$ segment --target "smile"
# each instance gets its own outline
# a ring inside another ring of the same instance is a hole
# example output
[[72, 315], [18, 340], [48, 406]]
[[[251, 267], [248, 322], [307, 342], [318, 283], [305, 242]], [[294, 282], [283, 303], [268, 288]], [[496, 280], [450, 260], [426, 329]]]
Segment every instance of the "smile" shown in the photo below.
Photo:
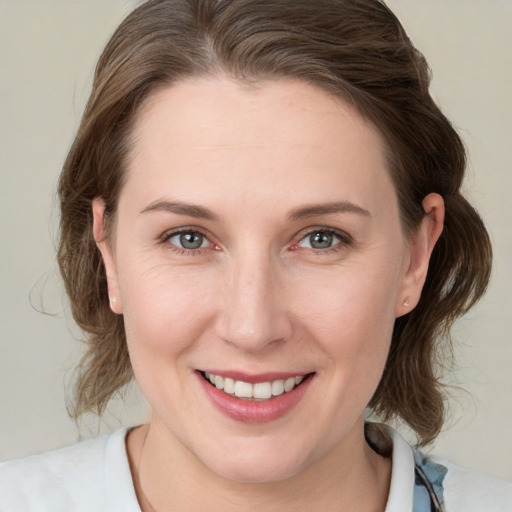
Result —
[[211, 373], [203, 372], [203, 377], [219, 390], [223, 391], [227, 394], [234, 396], [241, 399], [251, 400], [265, 400], [290, 392], [304, 380], [305, 376], [301, 375], [284, 379], [277, 379], [272, 381], [258, 382], [253, 384], [239, 380], [236, 380]]
[[218, 372], [199, 370], [195, 372], [206, 397], [214, 407], [224, 415], [239, 422], [250, 424], [271, 422], [288, 414], [300, 403], [315, 380], [316, 372], [293, 375], [293, 373], [269, 373], [258, 376], [232, 371], [222, 375]]

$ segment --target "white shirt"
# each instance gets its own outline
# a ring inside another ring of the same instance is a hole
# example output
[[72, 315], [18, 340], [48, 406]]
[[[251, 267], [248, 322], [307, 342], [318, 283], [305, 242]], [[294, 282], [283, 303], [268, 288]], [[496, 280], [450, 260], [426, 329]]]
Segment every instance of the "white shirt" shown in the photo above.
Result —
[[[109, 435], [81, 442], [69, 447], [0, 464], [0, 512], [141, 512], [135, 493], [126, 451], [125, 439], [128, 429], [124, 428]], [[460, 468], [442, 459], [428, 458], [412, 448], [395, 432], [388, 428], [392, 441], [392, 477], [386, 512], [430, 512], [430, 505], [425, 509], [428, 499], [426, 490], [415, 485], [419, 467], [429, 476], [441, 470], [442, 482], [437, 487], [446, 512], [512, 512], [512, 484], [474, 471]], [[424, 460], [418, 465], [419, 458]]]

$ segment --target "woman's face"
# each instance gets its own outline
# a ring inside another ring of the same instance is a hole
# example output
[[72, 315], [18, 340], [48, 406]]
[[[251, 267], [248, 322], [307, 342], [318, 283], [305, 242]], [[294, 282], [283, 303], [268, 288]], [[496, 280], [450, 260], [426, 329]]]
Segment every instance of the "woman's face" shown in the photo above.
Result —
[[[271, 81], [249, 86], [225, 79], [196, 79], [177, 83], [154, 94], [138, 114], [125, 185], [120, 195], [113, 243], [99, 242], [106, 264], [113, 310], [124, 315], [128, 346], [135, 375], [153, 410], [152, 426], [166, 442], [221, 476], [244, 481], [276, 481], [308, 469], [332, 453], [347, 459], [358, 456], [364, 444], [362, 424], [365, 409], [381, 378], [388, 351], [395, 316], [408, 312], [402, 304], [407, 296], [412, 304], [421, 290], [421, 254], [402, 237], [396, 194], [388, 174], [381, 136], [346, 104], [303, 82]], [[94, 207], [96, 237], [101, 240], [102, 204], [96, 200]], [[211, 377], [222, 390], [207, 382], [207, 372]]]

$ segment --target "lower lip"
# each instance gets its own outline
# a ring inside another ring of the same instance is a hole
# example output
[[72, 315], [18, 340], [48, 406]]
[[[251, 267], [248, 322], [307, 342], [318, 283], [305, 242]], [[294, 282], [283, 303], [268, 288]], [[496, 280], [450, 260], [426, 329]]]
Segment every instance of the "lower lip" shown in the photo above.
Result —
[[235, 420], [246, 423], [264, 423], [274, 421], [288, 413], [303, 397], [308, 389], [313, 379], [312, 375], [308, 376], [301, 384], [290, 391], [266, 400], [256, 401], [244, 400], [228, 394], [211, 385], [198, 371], [197, 373], [199, 380], [206, 394], [216, 407], [225, 415]]

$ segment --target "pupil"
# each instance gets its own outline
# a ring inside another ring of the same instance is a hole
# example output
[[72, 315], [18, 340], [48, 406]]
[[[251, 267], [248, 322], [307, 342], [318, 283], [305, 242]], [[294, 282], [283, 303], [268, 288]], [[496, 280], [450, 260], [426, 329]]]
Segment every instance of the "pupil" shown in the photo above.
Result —
[[318, 232], [313, 235], [311, 235], [310, 239], [311, 247], [319, 249], [329, 248], [332, 244], [332, 240], [333, 238], [332, 234], [322, 232]]
[[203, 236], [197, 233], [189, 232], [187, 233], [182, 233], [180, 236], [180, 243], [184, 248], [189, 249], [195, 249], [200, 248], [203, 242]]

